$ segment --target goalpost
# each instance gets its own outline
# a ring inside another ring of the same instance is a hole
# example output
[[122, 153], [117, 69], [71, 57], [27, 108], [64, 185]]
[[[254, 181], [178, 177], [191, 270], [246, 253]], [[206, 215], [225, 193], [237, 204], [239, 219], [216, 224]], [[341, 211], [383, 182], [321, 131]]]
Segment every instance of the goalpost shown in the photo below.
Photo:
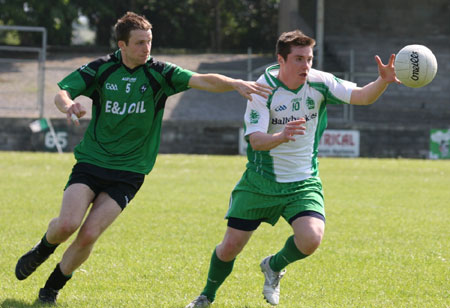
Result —
[[[62, 147], [49, 118], [44, 118], [45, 73], [46, 52], [47, 44], [47, 30], [43, 27], [19, 26], [0, 26], [0, 31], [12, 31], [33, 32], [37, 32], [41, 33], [41, 46], [39, 47], [22, 46], [4, 45], [0, 45], [0, 52], [5, 50], [7, 55], [8, 52], [29, 53], [37, 53], [38, 57], [37, 58], [38, 65], [36, 81], [37, 81], [37, 91], [36, 104], [29, 109], [37, 110], [39, 118], [40, 119], [30, 124], [30, 128], [35, 132], [34, 128], [37, 123], [43, 123], [47, 126], [52, 137], [52, 141], [59, 153], [62, 153]], [[27, 81], [25, 77], [19, 78], [21, 86], [25, 86], [23, 90], [9, 89], [7, 90], [13, 94], [0, 100], [0, 107], [4, 109], [25, 110], [24, 105], [26, 104], [27, 98], [22, 98], [25, 96], [23, 92], [27, 92]], [[36, 61], [18, 57], [16, 58], [0, 57], [0, 62], [8, 63], [13, 65], [17, 63], [31, 61]], [[9, 97], [17, 101], [18, 96], [23, 100], [17, 106], [14, 102], [10, 102]], [[7, 68], [4, 73], [8, 73]], [[36, 131], [40, 131], [40, 127], [36, 130]]]
[[[37, 88], [36, 103], [33, 109], [37, 110], [39, 117], [44, 117], [44, 100], [45, 78], [45, 66], [47, 42], [47, 30], [43, 27], [19, 26], [0, 26], [0, 31], [10, 31], [33, 32], [40, 32], [42, 38], [40, 47], [17, 46], [7, 45], [0, 45], [0, 52], [5, 50], [6, 54], [13, 52], [24, 53], [38, 53], [37, 63], [38, 61], [37, 78]], [[12, 64], [29, 61], [29, 59], [17, 58], [0, 57], [0, 62]], [[0, 108], [5, 109], [12, 109], [16, 110], [21, 108], [26, 109], [21, 107], [17, 108], [14, 104], [10, 104], [7, 98], [1, 98], [0, 96], [2, 105], [0, 105]], [[8, 89], [9, 93], [15, 89]], [[20, 94], [21, 93], [17, 93], [18, 98]], [[25, 79], [22, 83], [26, 83]], [[12, 96], [14, 96], [14, 92]], [[30, 60], [35, 61], [37, 60]]]

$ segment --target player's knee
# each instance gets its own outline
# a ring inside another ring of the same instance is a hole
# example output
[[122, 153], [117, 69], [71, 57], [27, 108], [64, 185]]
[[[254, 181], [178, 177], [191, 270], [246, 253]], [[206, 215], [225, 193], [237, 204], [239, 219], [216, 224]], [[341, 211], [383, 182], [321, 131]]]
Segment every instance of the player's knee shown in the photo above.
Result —
[[312, 232], [299, 237], [296, 237], [297, 247], [303, 254], [310, 255], [314, 253], [320, 245], [323, 237], [323, 233], [321, 232]]
[[92, 228], [93, 229], [85, 229], [81, 230], [77, 237], [77, 241], [79, 246], [83, 247], [88, 247], [93, 245], [99, 237], [100, 236], [100, 232]]
[[71, 236], [78, 228], [79, 224], [71, 220], [68, 220], [58, 219], [57, 224], [56, 222], [56, 227], [58, 235], [63, 238], [67, 238]]
[[219, 259], [220, 258], [224, 261], [228, 261], [234, 259], [242, 250], [245, 245], [245, 242], [240, 241], [237, 239], [230, 239], [221, 243], [219, 249], [218, 249], [220, 253]]
[[322, 235], [315, 235], [310, 238], [307, 244], [308, 246], [308, 251], [305, 253], [310, 254], [311, 254], [315, 252], [320, 245], [322, 240]]

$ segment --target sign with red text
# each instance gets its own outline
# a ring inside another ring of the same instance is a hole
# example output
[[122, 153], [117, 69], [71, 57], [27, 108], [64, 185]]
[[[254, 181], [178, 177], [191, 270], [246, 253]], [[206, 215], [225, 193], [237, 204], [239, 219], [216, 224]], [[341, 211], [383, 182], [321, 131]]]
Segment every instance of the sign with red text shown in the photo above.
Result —
[[320, 141], [318, 149], [319, 151], [319, 156], [327, 156], [350, 157], [359, 157], [360, 151], [360, 132], [355, 130], [325, 130], [325, 131]]

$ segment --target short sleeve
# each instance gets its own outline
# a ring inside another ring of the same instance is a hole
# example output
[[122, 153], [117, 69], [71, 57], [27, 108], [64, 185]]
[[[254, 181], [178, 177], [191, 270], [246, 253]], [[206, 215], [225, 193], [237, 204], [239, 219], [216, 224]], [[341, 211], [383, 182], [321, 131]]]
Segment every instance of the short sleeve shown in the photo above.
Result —
[[189, 83], [190, 78], [195, 74], [195, 72], [185, 69], [173, 64], [166, 62], [163, 72], [163, 74], [166, 79], [167, 83], [170, 86], [168, 95], [172, 95], [177, 93], [182, 92], [190, 88]]
[[76, 96], [84, 95], [88, 95], [88, 89], [94, 85], [96, 81], [96, 77], [99, 67], [110, 59], [110, 57], [103, 57], [105, 58], [100, 58], [87, 64], [82, 66], [67, 76], [61, 81], [58, 84], [59, 88], [67, 91], [70, 95], [73, 100]]
[[69, 93], [71, 98], [73, 99], [81, 95], [87, 89], [87, 85], [85, 80], [82, 76], [80, 72], [83, 68], [82, 66], [81, 68], [71, 73], [62, 80], [57, 84], [61, 90], [65, 90]]
[[252, 101], [247, 101], [247, 105], [246, 110], [244, 117], [245, 125], [245, 136], [255, 132], [260, 132], [267, 133], [269, 125], [270, 111], [267, 105], [267, 99], [263, 98], [263, 97], [256, 94], [252, 94]]
[[324, 74], [325, 82], [328, 88], [326, 95], [326, 100], [328, 104], [349, 104], [350, 102], [351, 94], [353, 90], [357, 86], [355, 83], [345, 80], [339, 78], [331, 74], [327, 73]]

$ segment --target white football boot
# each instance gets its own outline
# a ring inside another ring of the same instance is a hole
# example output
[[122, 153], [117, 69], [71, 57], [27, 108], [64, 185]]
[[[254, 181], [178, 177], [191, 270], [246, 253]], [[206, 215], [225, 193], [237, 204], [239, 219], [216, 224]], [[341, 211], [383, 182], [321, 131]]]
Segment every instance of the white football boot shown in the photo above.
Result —
[[260, 263], [261, 271], [264, 273], [265, 279], [263, 290], [264, 297], [269, 304], [274, 305], [278, 305], [280, 296], [280, 280], [286, 272], [286, 270], [282, 270], [281, 272], [277, 272], [273, 271], [270, 267], [269, 262], [273, 255], [267, 257]]
[[208, 307], [212, 304], [211, 303], [205, 295], [200, 295], [193, 301], [188, 305], [184, 308], [203, 308]]

